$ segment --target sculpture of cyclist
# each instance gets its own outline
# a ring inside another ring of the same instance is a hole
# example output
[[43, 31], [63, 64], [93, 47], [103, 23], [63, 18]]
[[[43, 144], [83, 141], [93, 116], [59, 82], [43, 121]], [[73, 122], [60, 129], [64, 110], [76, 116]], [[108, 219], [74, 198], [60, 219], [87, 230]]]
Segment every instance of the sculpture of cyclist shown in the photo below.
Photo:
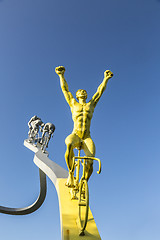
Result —
[[[90, 135], [90, 128], [91, 120], [93, 115], [94, 109], [96, 105], [103, 93], [106, 87], [108, 81], [113, 75], [112, 71], [106, 70], [104, 73], [104, 78], [102, 82], [98, 88], [96, 93], [94, 94], [92, 98], [88, 103], [86, 101], [87, 97], [87, 93], [84, 89], [79, 89], [76, 93], [76, 97], [78, 100], [77, 102], [69, 90], [68, 85], [64, 77], [65, 68], [63, 66], [55, 67], [55, 72], [57, 73], [60, 79], [60, 83], [62, 91], [66, 100], [70, 107], [74, 124], [73, 132], [65, 139], [65, 142], [67, 147], [65, 155], [65, 159], [69, 170], [69, 176], [66, 184], [69, 188], [74, 186], [74, 169], [72, 168], [74, 155], [73, 148], [82, 148], [84, 151], [87, 157], [95, 157], [95, 145]], [[93, 165], [92, 161], [87, 161], [86, 167], [85, 178], [88, 180], [91, 175], [93, 171]]]
[[[46, 123], [44, 126], [42, 134], [42, 138], [41, 139], [40, 144], [42, 144], [41, 150], [42, 149], [44, 152], [46, 147], [47, 148], [48, 148], [48, 144], [51, 137], [51, 135], [52, 137], [55, 130], [55, 125], [51, 123]], [[46, 133], [48, 133], [47, 141], [45, 144], [45, 137]]]
[[39, 131], [39, 127], [41, 127], [41, 132], [42, 130], [42, 129], [44, 125], [44, 124], [40, 118], [35, 115], [35, 116], [32, 117], [28, 123], [29, 128], [28, 137], [29, 137], [28, 141], [31, 142], [35, 142], [35, 138]]

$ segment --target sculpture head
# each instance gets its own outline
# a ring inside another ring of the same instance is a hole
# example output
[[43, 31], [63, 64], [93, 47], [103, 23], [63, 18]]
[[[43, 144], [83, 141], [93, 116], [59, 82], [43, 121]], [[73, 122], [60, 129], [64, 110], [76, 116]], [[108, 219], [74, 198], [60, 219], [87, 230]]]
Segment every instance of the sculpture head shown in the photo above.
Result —
[[35, 114], [32, 118], [32, 119], [37, 120], [42, 120], [36, 115]]
[[87, 98], [87, 94], [86, 90], [80, 89], [76, 92], [76, 97], [79, 101], [79, 99], [83, 99], [86, 100]]

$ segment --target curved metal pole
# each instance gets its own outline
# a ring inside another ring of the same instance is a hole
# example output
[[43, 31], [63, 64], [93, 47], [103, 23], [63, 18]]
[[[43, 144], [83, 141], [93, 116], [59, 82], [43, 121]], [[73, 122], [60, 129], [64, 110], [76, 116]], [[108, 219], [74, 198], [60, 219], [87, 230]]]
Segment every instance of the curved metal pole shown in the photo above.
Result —
[[40, 193], [36, 201], [31, 205], [27, 207], [23, 208], [12, 208], [0, 206], [0, 213], [8, 214], [13, 215], [24, 215], [29, 214], [37, 210], [43, 203], [45, 199], [46, 195], [47, 188], [46, 183], [46, 174], [40, 169], [39, 168], [40, 184]]

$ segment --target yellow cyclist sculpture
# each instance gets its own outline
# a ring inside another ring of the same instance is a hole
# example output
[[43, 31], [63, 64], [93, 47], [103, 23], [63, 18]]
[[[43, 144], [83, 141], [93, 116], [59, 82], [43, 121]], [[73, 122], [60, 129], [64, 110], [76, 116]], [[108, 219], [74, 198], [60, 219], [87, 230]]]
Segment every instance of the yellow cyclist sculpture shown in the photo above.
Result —
[[[72, 118], [74, 123], [74, 127], [72, 132], [65, 140], [65, 141], [67, 147], [65, 155], [65, 159], [69, 170], [69, 176], [66, 184], [69, 188], [74, 186], [74, 178], [73, 159], [74, 155], [73, 148], [79, 148], [83, 149], [87, 157], [95, 157], [95, 145], [90, 135], [90, 128], [91, 120], [93, 115], [94, 109], [96, 105], [103, 93], [106, 87], [108, 81], [114, 74], [109, 70], [104, 71], [104, 78], [102, 82], [98, 88], [96, 93], [95, 93], [90, 101], [86, 104], [87, 94], [86, 90], [80, 89], [76, 92], [76, 97], [79, 102], [76, 101], [73, 96], [69, 90], [68, 85], [64, 77], [65, 68], [63, 66], [55, 67], [55, 71], [58, 75], [60, 79], [60, 83], [63, 94], [70, 107], [72, 114]], [[93, 171], [93, 161], [88, 161], [86, 166], [85, 177], [88, 180], [91, 175]]]

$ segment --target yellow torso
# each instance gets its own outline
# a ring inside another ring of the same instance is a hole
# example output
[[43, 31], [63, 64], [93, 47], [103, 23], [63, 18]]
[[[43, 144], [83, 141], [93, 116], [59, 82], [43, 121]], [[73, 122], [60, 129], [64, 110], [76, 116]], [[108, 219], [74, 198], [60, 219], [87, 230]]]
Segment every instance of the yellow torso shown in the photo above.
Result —
[[76, 101], [74, 101], [71, 107], [72, 117], [74, 124], [73, 133], [75, 133], [82, 139], [84, 139], [90, 136], [90, 128], [91, 120], [93, 115], [94, 109], [93, 103], [92, 102], [81, 104]]

